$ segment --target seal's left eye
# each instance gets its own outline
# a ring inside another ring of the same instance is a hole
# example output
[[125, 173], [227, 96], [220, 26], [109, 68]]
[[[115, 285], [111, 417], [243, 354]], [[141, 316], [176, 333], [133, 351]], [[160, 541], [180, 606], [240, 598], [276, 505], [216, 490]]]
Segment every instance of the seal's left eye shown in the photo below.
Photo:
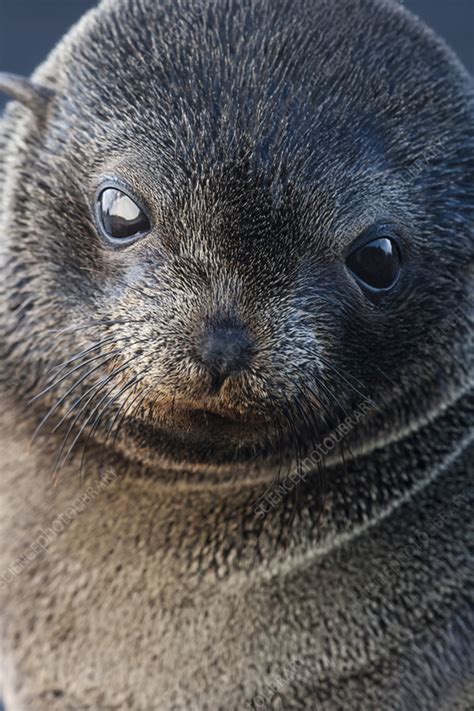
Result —
[[98, 211], [101, 226], [106, 236], [115, 240], [125, 240], [128, 242], [145, 234], [149, 231], [151, 227], [149, 219], [142, 209], [127, 195], [121, 191], [115, 188], [106, 188], [100, 193], [98, 201]]
[[388, 289], [394, 285], [398, 278], [401, 265], [400, 253], [395, 241], [387, 237], [381, 237], [370, 242], [352, 252], [348, 257], [346, 261], [347, 266], [362, 284], [374, 291], [380, 291]]

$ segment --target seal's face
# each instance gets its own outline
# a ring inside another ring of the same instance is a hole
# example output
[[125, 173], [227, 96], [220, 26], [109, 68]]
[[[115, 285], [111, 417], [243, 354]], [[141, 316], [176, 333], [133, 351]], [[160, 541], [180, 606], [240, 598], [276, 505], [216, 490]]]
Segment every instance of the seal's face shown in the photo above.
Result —
[[[324, 2], [196, 4], [121, 1], [102, 5], [64, 45], [48, 77], [59, 86], [44, 124], [32, 129], [27, 150], [12, 171], [16, 184], [7, 219], [12, 279], [27, 281], [11, 295], [11, 320], [20, 316], [33, 345], [27, 353], [46, 368], [61, 366], [42, 398], [72, 425], [109, 433], [125, 422], [174, 459], [234, 459], [291, 446], [301, 449], [315, 436], [337, 424], [352, 407], [368, 398], [380, 403], [395, 382], [425, 355], [427, 338], [466, 294], [472, 251], [469, 191], [472, 150], [466, 101], [466, 77], [432, 38], [409, 23], [403, 11], [383, 3], [336, 2], [337, 22]], [[460, 347], [464, 329], [456, 328], [457, 338], [436, 342], [433, 350]], [[427, 42], [444, 67], [442, 77], [427, 59]], [[56, 333], [45, 338], [44, 308]]]

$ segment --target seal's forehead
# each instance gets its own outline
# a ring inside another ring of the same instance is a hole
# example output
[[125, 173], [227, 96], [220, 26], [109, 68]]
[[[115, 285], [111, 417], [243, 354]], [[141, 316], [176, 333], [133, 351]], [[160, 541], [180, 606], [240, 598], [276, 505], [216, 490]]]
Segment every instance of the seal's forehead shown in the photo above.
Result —
[[[357, 155], [380, 155], [380, 150], [366, 150], [369, 146], [415, 145], [434, 140], [420, 131], [420, 116], [429, 117], [432, 131], [443, 122], [448, 123], [456, 72], [444, 47], [396, 4], [382, 0], [260, 0], [229, 0], [220, 3], [213, 0], [106, 0], [70, 44], [66, 61], [68, 105], [80, 120], [74, 122], [75, 127], [94, 122], [95, 131], [138, 150], [180, 156], [184, 161], [222, 160], [236, 152], [257, 155], [260, 161], [291, 161], [292, 169], [314, 171], [315, 164]], [[400, 136], [401, 114], [416, 117], [413, 127], [404, 119]]]
[[[81, 66], [81, 73], [95, 84], [102, 80], [105, 90], [122, 90], [122, 99], [145, 99], [150, 92], [160, 92], [172, 87], [180, 89], [182, 97], [202, 95], [217, 102], [225, 90], [237, 90], [242, 99], [245, 91], [271, 84], [277, 96], [278, 88], [293, 96], [299, 88], [303, 94], [318, 87], [328, 95], [332, 86], [341, 93], [357, 94], [360, 86], [369, 83], [397, 95], [420, 91], [429, 75], [442, 75], [440, 62], [448, 60], [434, 36], [395, 2], [382, 0], [234, 0], [104, 0], [77, 36], [69, 62], [72, 68]], [[125, 83], [132, 76], [133, 83]]]

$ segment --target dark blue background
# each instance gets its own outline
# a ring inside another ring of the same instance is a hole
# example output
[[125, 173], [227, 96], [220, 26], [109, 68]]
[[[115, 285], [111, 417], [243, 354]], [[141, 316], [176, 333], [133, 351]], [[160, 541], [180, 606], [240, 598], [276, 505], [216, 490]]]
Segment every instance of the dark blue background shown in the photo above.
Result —
[[[0, 0], [0, 70], [4, 70], [27, 75], [44, 59], [49, 51], [69, 27], [88, 9], [97, 4], [89, 0]], [[419, 15], [451, 44], [470, 71], [474, 74], [474, 45], [473, 40], [474, 18], [474, 0], [406, 0], [407, 7]], [[0, 111], [5, 103], [0, 97]]]

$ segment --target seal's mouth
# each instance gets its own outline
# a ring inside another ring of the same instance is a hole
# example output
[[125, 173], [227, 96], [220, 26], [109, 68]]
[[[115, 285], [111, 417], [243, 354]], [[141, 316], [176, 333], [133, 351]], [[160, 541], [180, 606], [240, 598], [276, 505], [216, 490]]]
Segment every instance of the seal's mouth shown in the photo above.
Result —
[[157, 419], [160, 427], [169, 431], [174, 430], [206, 434], [216, 436], [220, 434], [237, 435], [241, 437], [252, 435], [264, 428], [268, 418], [253, 408], [239, 409], [208, 402], [192, 402], [180, 400], [179, 402], [168, 403], [157, 408]]

